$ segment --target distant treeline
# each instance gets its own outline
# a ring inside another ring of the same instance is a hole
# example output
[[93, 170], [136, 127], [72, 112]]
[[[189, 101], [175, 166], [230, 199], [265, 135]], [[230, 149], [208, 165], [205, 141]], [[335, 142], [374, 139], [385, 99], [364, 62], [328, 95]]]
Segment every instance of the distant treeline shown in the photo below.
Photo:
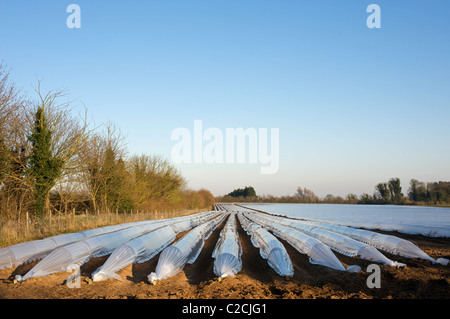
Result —
[[379, 183], [375, 186], [375, 191], [373, 195], [363, 194], [359, 198], [358, 203], [367, 204], [397, 204], [420, 205], [440, 205], [444, 206], [450, 204], [450, 182], [438, 181], [440, 182], [422, 182], [415, 179], [410, 179], [409, 187], [406, 195], [403, 194], [399, 178], [393, 178], [388, 181], [389, 182]]
[[251, 187], [246, 187], [242, 189], [241, 188], [237, 189], [234, 190], [227, 195], [227, 196], [234, 197], [240, 197], [247, 198], [256, 197], [256, 193], [253, 187], [249, 186]]
[[349, 194], [344, 197], [329, 194], [322, 198], [318, 197], [312, 190], [306, 188], [298, 187], [297, 192], [293, 195], [278, 196], [270, 195], [257, 195], [255, 191], [254, 196], [245, 196], [238, 189], [224, 196], [215, 197], [217, 202], [252, 202], [275, 203], [322, 203], [345, 204], [386, 204], [409, 205], [426, 205], [433, 206], [437, 205], [446, 206], [450, 204], [450, 182], [421, 182], [415, 179], [411, 180], [407, 194], [404, 196], [399, 178], [392, 178], [387, 182], [382, 182], [375, 185], [374, 193], [371, 195], [364, 193], [359, 196], [355, 194]]
[[93, 128], [87, 121], [87, 114], [76, 118], [71, 111], [72, 106], [64, 91], [52, 91], [45, 93], [41, 92], [40, 81], [35, 88], [36, 99], [32, 100], [22, 94], [9, 79], [9, 73], [4, 64], [0, 64], [0, 218], [6, 219], [24, 216], [25, 212], [38, 217], [44, 216], [50, 209], [54, 212], [66, 213], [70, 211], [109, 212], [119, 212], [185, 209], [213, 207], [214, 196], [207, 190], [194, 191], [187, 188], [183, 176], [166, 160], [160, 156], [138, 155], [127, 154], [125, 140], [117, 127], [110, 123]]

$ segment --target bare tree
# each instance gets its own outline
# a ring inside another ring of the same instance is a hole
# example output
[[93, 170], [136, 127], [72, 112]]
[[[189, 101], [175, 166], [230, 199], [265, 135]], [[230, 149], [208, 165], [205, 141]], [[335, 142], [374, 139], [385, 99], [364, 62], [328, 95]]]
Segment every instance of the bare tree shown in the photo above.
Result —
[[135, 186], [133, 193], [133, 198], [139, 208], [153, 208], [156, 204], [172, 206], [183, 198], [182, 192], [185, 187], [186, 182], [178, 170], [161, 156], [152, 156], [144, 155], [138, 156], [134, 155], [128, 162], [129, 170], [132, 176], [133, 185]]
[[1, 211], [7, 214], [20, 214], [22, 207], [26, 205], [27, 197], [31, 188], [31, 183], [27, 177], [26, 170], [27, 159], [30, 151], [30, 145], [27, 139], [27, 133], [29, 129], [29, 125], [26, 116], [29, 103], [15, 86], [9, 79], [10, 72], [3, 63], [0, 63], [0, 189]]
[[44, 110], [52, 136], [52, 147], [53, 155], [64, 162], [64, 166], [61, 178], [77, 173], [82, 167], [82, 160], [79, 154], [88, 141], [90, 135], [96, 128], [90, 128], [87, 119], [87, 109], [84, 110], [84, 115], [73, 116], [73, 110], [71, 106], [73, 102], [67, 99], [67, 92], [64, 90], [52, 90], [43, 95], [41, 91], [41, 83], [39, 80], [35, 90], [39, 98], [37, 105], [30, 113], [31, 117], [39, 106]]
[[316, 202], [318, 199], [314, 192], [312, 190], [305, 188], [298, 187], [297, 190], [297, 191], [294, 196], [299, 199], [300, 202], [307, 203]]
[[125, 140], [117, 126], [112, 123], [107, 123], [103, 132], [91, 134], [87, 142], [83, 146], [79, 155], [82, 164], [82, 168], [79, 175], [79, 180], [92, 202], [94, 211], [98, 210], [100, 202], [104, 207], [102, 208], [107, 208], [108, 204], [107, 194], [110, 182], [118, 172], [111, 167], [115, 163], [112, 163], [125, 156]]
[[[46, 129], [50, 137], [49, 155], [52, 161], [60, 164], [60, 168], [51, 174], [55, 176], [48, 176], [49, 186], [44, 187], [46, 199], [46, 208], [49, 208], [49, 200], [48, 196], [50, 191], [54, 186], [63, 181], [66, 182], [70, 179], [76, 179], [76, 175], [82, 170], [82, 161], [79, 155], [82, 149], [87, 142], [90, 132], [86, 118], [86, 109], [83, 117], [78, 118], [72, 114], [71, 105], [72, 101], [66, 100], [66, 92], [63, 90], [53, 90], [43, 94], [41, 90], [41, 83], [39, 80], [35, 89], [38, 99], [34, 106], [29, 109], [28, 116], [28, 122], [35, 125], [39, 122], [36, 116], [38, 115], [45, 120]], [[46, 177], [41, 175], [46, 173], [34, 167], [28, 171], [34, 183], [34, 188], [37, 198], [41, 198], [36, 187], [42, 183], [37, 183], [37, 177], [41, 181], [45, 181]], [[29, 132], [30, 141], [36, 137], [35, 133], [35, 129]], [[36, 162], [36, 153], [33, 153], [32, 159]], [[33, 150], [38, 146], [34, 145]]]

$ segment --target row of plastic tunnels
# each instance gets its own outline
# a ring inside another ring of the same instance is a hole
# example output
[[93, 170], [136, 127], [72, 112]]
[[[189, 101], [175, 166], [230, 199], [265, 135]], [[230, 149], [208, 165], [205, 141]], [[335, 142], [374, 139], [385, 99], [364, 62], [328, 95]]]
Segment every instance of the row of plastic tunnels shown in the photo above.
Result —
[[156, 269], [148, 275], [148, 281], [152, 284], [175, 275], [183, 269], [185, 265], [194, 263], [211, 233], [220, 225], [225, 222], [212, 254], [214, 261], [214, 274], [220, 278], [236, 275], [242, 268], [242, 250], [237, 229], [237, 221], [250, 237], [253, 245], [259, 249], [260, 254], [277, 274], [284, 277], [292, 277], [294, 273], [293, 265], [284, 245], [279, 239], [283, 240], [296, 249], [299, 253], [307, 255], [311, 263], [341, 271], [360, 272], [361, 268], [357, 265], [344, 266], [336, 256], [334, 251], [347, 256], [360, 258], [385, 265], [401, 267], [406, 265], [387, 258], [381, 251], [408, 258], [417, 258], [444, 265], [448, 265], [448, 259], [440, 258], [435, 260], [410, 241], [395, 236], [378, 233], [373, 231], [311, 220], [288, 218], [252, 210], [233, 204], [215, 204], [215, 210], [174, 218], [127, 223], [49, 237], [44, 239], [26, 242], [0, 249], [0, 270], [39, 260], [25, 275], [16, 275], [15, 280], [21, 282], [33, 277], [43, 277], [54, 273], [71, 270], [82, 265], [92, 258], [110, 255], [104, 264], [92, 273], [92, 282], [110, 279], [122, 280], [118, 272], [129, 265], [146, 262], [160, 253]]

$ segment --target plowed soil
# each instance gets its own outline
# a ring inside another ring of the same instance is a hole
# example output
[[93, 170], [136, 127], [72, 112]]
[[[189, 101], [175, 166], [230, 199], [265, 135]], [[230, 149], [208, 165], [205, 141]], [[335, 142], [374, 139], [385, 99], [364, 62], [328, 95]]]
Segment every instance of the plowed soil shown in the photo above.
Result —
[[[69, 288], [66, 281], [70, 273], [66, 272], [54, 274], [43, 278], [32, 278], [22, 283], [14, 284], [13, 279], [16, 274], [24, 275], [35, 263], [24, 265], [15, 269], [0, 270], [0, 299], [33, 299], [38, 298], [61, 299], [77, 299], [81, 298], [94, 299], [176, 299], [180, 298], [193, 299], [240, 299], [244, 298], [259, 299], [313, 299], [317, 298], [336, 299], [356, 298], [361, 299], [423, 299], [450, 299], [449, 281], [450, 277], [450, 266], [434, 265], [427, 261], [416, 259], [409, 259], [384, 253], [388, 258], [408, 264], [404, 269], [381, 265], [381, 288], [368, 288], [367, 279], [372, 274], [365, 271], [372, 262], [336, 254], [339, 259], [345, 266], [357, 264], [363, 269], [358, 273], [350, 273], [338, 271], [310, 263], [307, 256], [299, 253], [291, 246], [283, 241], [294, 266], [294, 278], [286, 279], [278, 276], [275, 272], [259, 254], [259, 250], [252, 245], [249, 237], [237, 222], [243, 253], [243, 270], [233, 278], [228, 277], [219, 282], [213, 272], [213, 260], [211, 255], [224, 223], [211, 234], [198, 258], [194, 264], [185, 266], [184, 270], [172, 277], [152, 285], [148, 283], [147, 277], [156, 267], [159, 255], [144, 263], [131, 265], [123, 269], [119, 273], [124, 281], [111, 280], [89, 283], [90, 276], [108, 257], [93, 258], [81, 267], [81, 288]], [[450, 238], [432, 238], [384, 232], [398, 236], [412, 241], [434, 259], [441, 257], [450, 259]]]

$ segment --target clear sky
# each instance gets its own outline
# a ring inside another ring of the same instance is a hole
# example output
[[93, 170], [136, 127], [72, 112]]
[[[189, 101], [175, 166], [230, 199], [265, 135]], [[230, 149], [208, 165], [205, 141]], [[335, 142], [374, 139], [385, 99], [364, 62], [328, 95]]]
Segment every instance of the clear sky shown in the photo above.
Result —
[[[68, 88], [76, 110], [85, 105], [96, 123], [113, 122], [126, 134], [129, 154], [160, 154], [170, 160], [175, 141], [171, 140], [173, 130], [182, 126], [193, 132], [194, 120], [201, 120], [204, 128], [213, 127], [225, 132], [225, 128], [279, 128], [279, 169], [276, 174], [260, 175], [260, 164], [176, 164], [193, 189], [207, 188], [217, 196], [251, 184], [258, 194], [293, 194], [298, 186], [310, 188], [320, 196], [330, 193], [343, 196], [351, 192], [372, 194], [376, 183], [399, 177], [406, 194], [410, 178], [426, 181], [450, 180], [450, 1], [395, 1], [329, 0], [287, 1], [249, 0], [71, 1], [0, 1], [0, 57], [11, 69], [11, 79], [31, 96], [37, 78], [42, 79], [44, 89]], [[66, 7], [73, 2], [81, 7], [81, 29], [68, 29]], [[366, 7], [373, 2], [381, 7], [381, 29], [368, 29]]]

